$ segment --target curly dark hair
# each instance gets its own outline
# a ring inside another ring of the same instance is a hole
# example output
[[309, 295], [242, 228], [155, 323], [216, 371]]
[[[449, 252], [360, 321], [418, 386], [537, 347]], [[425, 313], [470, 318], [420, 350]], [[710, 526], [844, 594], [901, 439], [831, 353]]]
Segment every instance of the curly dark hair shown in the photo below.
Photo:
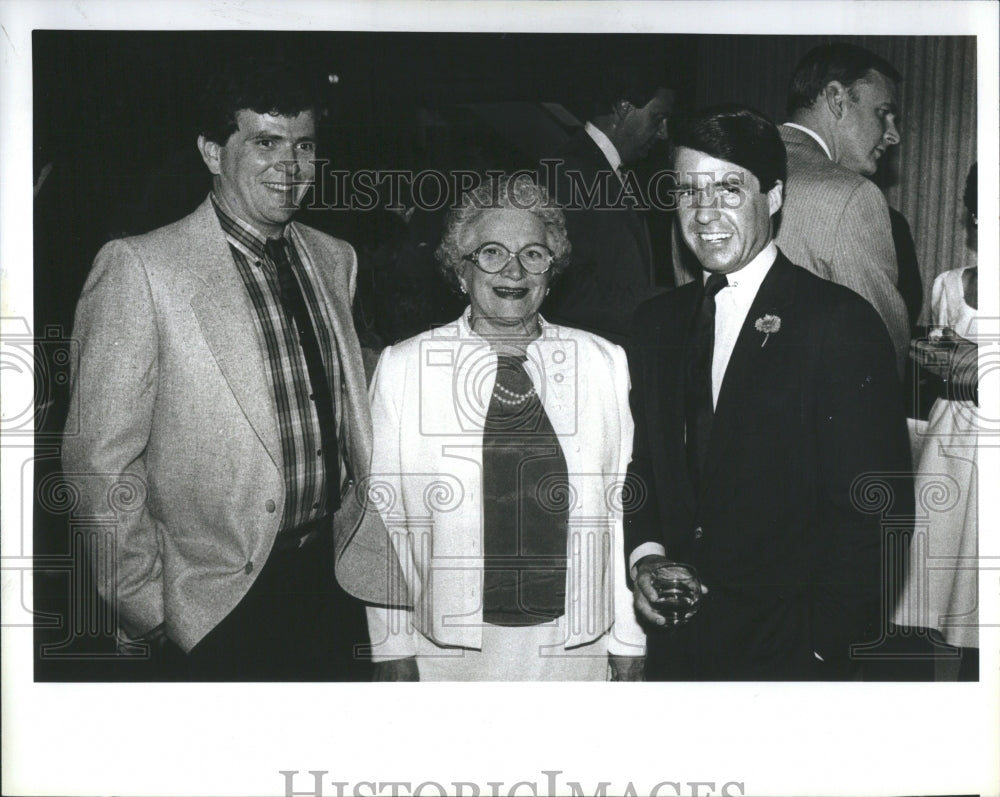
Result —
[[963, 198], [965, 206], [969, 212], [974, 218], [978, 218], [978, 161], [971, 166], [967, 178]]
[[209, 77], [200, 100], [199, 131], [207, 140], [223, 145], [237, 129], [236, 115], [239, 110], [249, 110], [262, 114], [268, 113], [291, 117], [311, 110], [318, 123], [322, 104], [319, 82], [304, 69], [284, 58], [248, 56], [228, 61]]

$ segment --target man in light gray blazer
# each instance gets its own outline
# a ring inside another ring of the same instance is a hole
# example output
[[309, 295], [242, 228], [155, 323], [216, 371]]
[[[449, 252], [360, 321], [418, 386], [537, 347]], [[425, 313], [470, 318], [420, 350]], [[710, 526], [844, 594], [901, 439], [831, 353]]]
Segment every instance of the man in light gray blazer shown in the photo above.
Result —
[[190, 216], [147, 234], [108, 243], [99, 253], [80, 300], [74, 328], [81, 354], [71, 385], [81, 412], [79, 431], [64, 440], [64, 467], [87, 515], [103, 519], [91, 553], [99, 591], [116, 610], [123, 639], [148, 643], [155, 656], [175, 663], [174, 676], [206, 680], [353, 680], [369, 677], [358, 646], [367, 641], [362, 600], [389, 601], [388, 536], [376, 513], [368, 513], [354, 486], [369, 476], [372, 431], [361, 354], [351, 315], [357, 263], [352, 246], [290, 220], [315, 174], [317, 96], [288, 64], [247, 61], [218, 73], [207, 87], [198, 148], [213, 177], [213, 191]]
[[790, 260], [827, 279], [850, 288], [872, 304], [887, 327], [896, 352], [897, 369], [902, 374], [909, 348], [910, 330], [906, 307], [898, 288], [897, 263], [887, 202], [878, 187], [866, 178], [875, 173], [878, 161], [888, 148], [899, 143], [897, 90], [900, 74], [882, 58], [862, 48], [844, 42], [819, 46], [805, 55], [794, 72], [788, 102], [789, 122], [779, 127], [787, 152], [788, 173], [777, 243]]

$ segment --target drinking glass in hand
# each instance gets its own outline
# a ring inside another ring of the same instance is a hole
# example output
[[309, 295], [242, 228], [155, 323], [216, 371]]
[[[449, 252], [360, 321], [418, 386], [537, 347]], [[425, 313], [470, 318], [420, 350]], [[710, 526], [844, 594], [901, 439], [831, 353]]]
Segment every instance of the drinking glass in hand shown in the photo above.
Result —
[[652, 603], [653, 608], [667, 619], [670, 624], [677, 625], [687, 622], [697, 611], [702, 595], [701, 584], [696, 571], [693, 567], [680, 563], [667, 563], [659, 566], [652, 574], [653, 586], [659, 596]]

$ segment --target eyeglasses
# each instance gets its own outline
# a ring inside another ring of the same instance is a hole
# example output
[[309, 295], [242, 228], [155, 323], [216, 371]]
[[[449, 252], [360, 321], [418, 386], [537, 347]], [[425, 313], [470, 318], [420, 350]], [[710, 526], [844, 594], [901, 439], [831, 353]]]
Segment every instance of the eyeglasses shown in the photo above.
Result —
[[472, 261], [478, 268], [487, 273], [491, 274], [500, 273], [515, 256], [524, 270], [532, 275], [541, 275], [550, 269], [555, 256], [549, 248], [541, 244], [529, 244], [516, 252], [512, 252], [502, 244], [495, 242], [485, 242], [462, 259]]

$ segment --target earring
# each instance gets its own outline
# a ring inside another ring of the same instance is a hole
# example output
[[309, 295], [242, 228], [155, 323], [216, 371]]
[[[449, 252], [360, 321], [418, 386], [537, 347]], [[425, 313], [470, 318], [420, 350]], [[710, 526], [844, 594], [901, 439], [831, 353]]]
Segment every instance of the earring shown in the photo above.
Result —
[[546, 288], [545, 295], [546, 296], [548, 296], [550, 293], [551, 288]]
[[460, 283], [460, 289], [461, 293], [466, 294], [468, 293], [467, 289], [464, 283]]

